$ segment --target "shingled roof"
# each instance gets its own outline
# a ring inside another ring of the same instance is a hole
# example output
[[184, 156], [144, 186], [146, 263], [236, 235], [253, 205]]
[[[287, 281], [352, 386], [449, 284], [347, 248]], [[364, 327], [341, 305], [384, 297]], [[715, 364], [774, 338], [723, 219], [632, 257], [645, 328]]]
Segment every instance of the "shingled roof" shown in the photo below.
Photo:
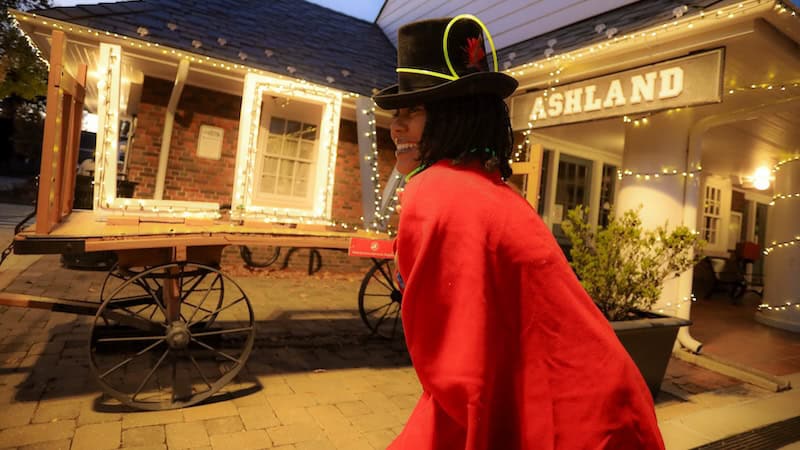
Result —
[[356, 93], [371, 95], [373, 88], [382, 88], [395, 82], [394, 64], [396, 60], [396, 50], [377, 25], [305, 1], [289, 0], [140, 0], [35, 10], [30, 12], [43, 16], [143, 40], [165, 46], [302, 79]]
[[[616, 36], [621, 36], [675, 20], [678, 15], [693, 16], [721, 2], [720, 0], [647, 0], [632, 3], [596, 16], [506, 47], [498, 51], [498, 60], [502, 62], [510, 61], [513, 68], [528, 63], [545, 59], [548, 48], [553, 48], [553, 56], [591, 45], [606, 42]], [[548, 44], [555, 42], [552, 47]], [[508, 57], [513, 54], [513, 58]]]
[[[202, 2], [191, 0], [140, 0], [124, 2], [54, 8], [32, 12], [55, 19], [158, 43], [162, 45], [295, 77], [370, 96], [373, 88], [382, 88], [395, 82], [396, 50], [378, 26], [308, 2], [296, 0], [206, 0]], [[694, 15], [722, 2], [718, 0], [648, 0], [635, 2], [599, 15], [500, 49], [497, 56], [500, 62], [510, 62], [512, 68], [544, 59], [550, 47], [556, 55], [672, 21], [679, 15]], [[145, 36], [139, 35], [143, 28], [148, 32]]]

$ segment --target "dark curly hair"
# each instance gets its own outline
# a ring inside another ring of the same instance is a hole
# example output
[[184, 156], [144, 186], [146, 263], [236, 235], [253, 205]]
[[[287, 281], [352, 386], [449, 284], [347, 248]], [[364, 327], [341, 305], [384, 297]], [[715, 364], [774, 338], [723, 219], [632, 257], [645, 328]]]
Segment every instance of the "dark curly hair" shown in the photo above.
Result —
[[503, 99], [496, 95], [474, 95], [446, 99], [425, 103], [426, 121], [420, 144], [420, 161], [423, 166], [428, 166], [442, 159], [450, 159], [458, 162], [480, 161], [488, 171], [499, 170], [503, 179], [508, 179], [512, 173], [509, 161], [512, 151], [513, 137], [508, 108]]

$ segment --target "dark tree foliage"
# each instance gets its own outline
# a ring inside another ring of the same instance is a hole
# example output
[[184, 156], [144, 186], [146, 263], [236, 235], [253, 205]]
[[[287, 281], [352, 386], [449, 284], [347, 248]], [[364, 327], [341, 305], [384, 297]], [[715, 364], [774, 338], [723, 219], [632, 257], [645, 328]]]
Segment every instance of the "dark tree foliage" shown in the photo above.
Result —
[[38, 170], [38, 162], [40, 150], [48, 70], [46, 64], [41, 60], [25, 36], [14, 25], [9, 9], [25, 10], [45, 8], [52, 6], [50, 0], [2, 0], [3, 11], [0, 15], [0, 172], [14, 174], [34, 171]]

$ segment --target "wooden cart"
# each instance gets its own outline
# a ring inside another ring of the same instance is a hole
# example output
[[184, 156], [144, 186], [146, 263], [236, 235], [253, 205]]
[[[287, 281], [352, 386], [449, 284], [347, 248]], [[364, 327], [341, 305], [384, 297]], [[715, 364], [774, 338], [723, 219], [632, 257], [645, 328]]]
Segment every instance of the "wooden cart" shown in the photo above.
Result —
[[[88, 346], [89, 366], [104, 391], [128, 406], [149, 410], [169, 409], [190, 406], [211, 397], [239, 373], [251, 352], [255, 341], [254, 311], [247, 295], [235, 281], [220, 271], [221, 250], [228, 245], [260, 245], [302, 248], [346, 249], [366, 238], [378, 248], [385, 235], [329, 230], [322, 226], [292, 227], [284, 225], [181, 217], [140, 217], [133, 214], [99, 214], [95, 211], [72, 211], [76, 176], [75, 169], [86, 88], [87, 66], [79, 63], [73, 76], [64, 69], [65, 35], [56, 29], [52, 35], [47, 101], [35, 225], [16, 233], [13, 248], [16, 254], [69, 254], [108, 251], [116, 253], [118, 264], [109, 271], [97, 301], [80, 301], [0, 293], [0, 304], [20, 307], [41, 308], [94, 316]], [[359, 314], [373, 334], [389, 337], [399, 334], [399, 314], [401, 295], [395, 283], [390, 250], [361, 256], [376, 256], [358, 291]], [[101, 47], [101, 58], [113, 59], [112, 49]], [[117, 114], [111, 110], [99, 119], [114, 122]], [[108, 105], [116, 104], [116, 96], [105, 96]], [[109, 75], [120, 68], [108, 68]], [[111, 168], [116, 167], [112, 151]]]
[[[219, 270], [223, 247], [230, 245], [266, 245], [303, 248], [352, 249], [354, 243], [379, 243], [381, 237], [364, 233], [299, 230], [280, 226], [256, 227], [220, 223], [203, 226], [172, 223], [145, 223], [114, 225], [98, 222], [91, 211], [74, 211], [48, 234], [40, 234], [32, 227], [15, 235], [14, 250], [16, 254], [50, 254], [109, 251], [116, 252], [118, 263], [108, 272], [97, 301], [79, 301], [0, 293], [0, 304], [92, 315], [90, 338], [87, 346], [90, 368], [103, 391], [127, 405], [138, 409], [156, 410], [186, 407], [208, 399], [234, 378], [244, 365], [254, 346], [255, 328], [253, 309], [248, 296], [234, 280]], [[358, 295], [359, 314], [373, 334], [390, 338], [400, 334], [399, 313], [402, 296], [394, 280], [391, 259], [373, 257], [374, 264], [363, 279]]]

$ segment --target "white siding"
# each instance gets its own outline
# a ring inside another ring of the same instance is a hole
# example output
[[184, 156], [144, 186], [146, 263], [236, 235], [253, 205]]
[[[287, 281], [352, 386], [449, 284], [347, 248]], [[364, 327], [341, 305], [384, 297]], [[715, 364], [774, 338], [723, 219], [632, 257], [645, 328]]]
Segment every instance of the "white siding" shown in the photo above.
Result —
[[429, 18], [448, 17], [466, 13], [476, 15], [486, 24], [498, 49], [511, 45], [634, 2], [637, 0], [500, 0], [496, 1], [482, 0], [446, 0], [442, 1], [416, 0], [387, 0], [385, 7], [378, 18], [377, 23], [396, 46], [398, 28], [406, 23]]

